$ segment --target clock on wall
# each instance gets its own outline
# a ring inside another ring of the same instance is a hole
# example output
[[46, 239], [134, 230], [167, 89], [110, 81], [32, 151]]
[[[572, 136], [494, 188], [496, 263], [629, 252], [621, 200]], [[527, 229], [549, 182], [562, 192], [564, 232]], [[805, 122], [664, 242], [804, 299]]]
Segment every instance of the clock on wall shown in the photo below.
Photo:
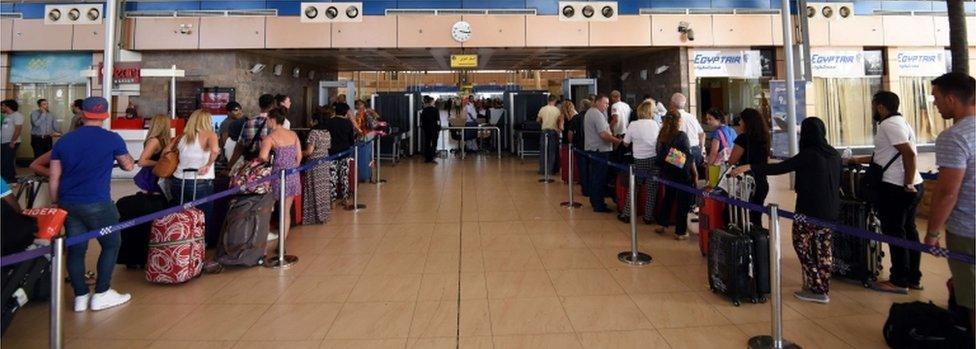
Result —
[[465, 42], [471, 38], [472, 33], [471, 24], [465, 21], [458, 21], [453, 25], [452, 30], [452, 38], [458, 42]]

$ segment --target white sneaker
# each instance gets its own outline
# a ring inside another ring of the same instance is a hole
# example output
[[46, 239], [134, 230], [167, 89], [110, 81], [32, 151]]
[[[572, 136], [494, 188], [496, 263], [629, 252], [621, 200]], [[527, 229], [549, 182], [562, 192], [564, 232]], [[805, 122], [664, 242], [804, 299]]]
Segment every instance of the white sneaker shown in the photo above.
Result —
[[74, 312], [84, 312], [88, 310], [91, 297], [91, 293], [81, 296], [76, 296], [74, 300]]
[[278, 234], [270, 231], [267, 237], [267, 241], [273, 241], [277, 240], [279, 236]]
[[91, 308], [93, 311], [97, 311], [117, 306], [125, 303], [132, 299], [130, 294], [121, 294], [112, 289], [110, 289], [104, 292], [94, 294], [91, 298]]

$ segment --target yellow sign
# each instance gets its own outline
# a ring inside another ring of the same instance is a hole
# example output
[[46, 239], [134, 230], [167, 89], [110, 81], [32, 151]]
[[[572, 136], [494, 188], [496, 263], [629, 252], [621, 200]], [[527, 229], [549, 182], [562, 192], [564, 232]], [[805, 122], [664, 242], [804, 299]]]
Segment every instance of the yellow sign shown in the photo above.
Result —
[[478, 68], [478, 56], [475, 54], [451, 54], [451, 68]]

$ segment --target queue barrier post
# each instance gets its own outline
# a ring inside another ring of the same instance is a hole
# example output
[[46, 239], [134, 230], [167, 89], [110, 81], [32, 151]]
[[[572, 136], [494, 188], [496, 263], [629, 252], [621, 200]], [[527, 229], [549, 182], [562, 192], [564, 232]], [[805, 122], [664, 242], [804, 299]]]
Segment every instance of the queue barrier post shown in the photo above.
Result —
[[62, 312], [64, 296], [61, 282], [64, 278], [63, 272], [65, 245], [65, 240], [64, 236], [57, 236], [52, 241], [51, 278], [50, 283], [51, 289], [50, 302], [50, 331], [49, 336], [50, 348], [55, 349], [59, 349], [63, 347], [63, 321]]
[[631, 250], [618, 253], [618, 259], [622, 262], [636, 266], [646, 265], [652, 262], [652, 258], [650, 255], [643, 253], [638, 250], [637, 228], [636, 217], [636, 202], [635, 198], [636, 190], [636, 178], [633, 165], [628, 167], [629, 173], [628, 203], [631, 207], [630, 218], [631, 240]]
[[382, 148], [381, 147], [381, 135], [377, 134], [376, 139], [375, 137], [376, 142], [374, 158], [376, 162], [375, 184], [380, 185], [386, 182], [386, 180], [382, 179], [381, 174], [381, 159], [382, 161], [381, 152]]
[[538, 182], [543, 183], [551, 183], [555, 181], [550, 178], [551, 167], [549, 163], [548, 151], [549, 149], [548, 143], [549, 137], [549, 133], [543, 130], [543, 152], [540, 154], [543, 159], [544, 168], [543, 171], [543, 178], [539, 179]]
[[782, 299], [781, 284], [782, 280], [781, 267], [781, 259], [782, 255], [781, 246], [781, 232], [779, 218], [779, 209], [777, 204], [770, 204], [769, 209], [770, 223], [769, 242], [770, 258], [769, 263], [771, 282], [771, 335], [764, 335], [751, 337], [748, 342], [749, 349], [763, 349], [772, 348], [776, 349], [791, 348], [799, 348], [801, 347], [783, 338], [782, 327]]
[[568, 145], [568, 176], [567, 185], [568, 197], [568, 201], [560, 203], [560, 205], [569, 209], [579, 208], [582, 207], [582, 204], [574, 201], [574, 164], [573, 160], [574, 156], [572, 145]]
[[280, 173], [279, 178], [279, 213], [278, 222], [279, 226], [278, 247], [277, 256], [272, 258], [265, 263], [266, 266], [273, 268], [287, 269], [298, 261], [298, 256], [286, 255], [285, 251], [286, 227], [287, 229], [286, 216], [291, 213], [286, 211], [286, 170], [282, 169]]
[[353, 203], [345, 207], [346, 210], [357, 212], [361, 209], [366, 208], [366, 205], [362, 204], [359, 204], [358, 199], [359, 190], [358, 189], [358, 178], [359, 148], [364, 145], [362, 144], [353, 147], [353, 151], [354, 165], [357, 172], [353, 179]]

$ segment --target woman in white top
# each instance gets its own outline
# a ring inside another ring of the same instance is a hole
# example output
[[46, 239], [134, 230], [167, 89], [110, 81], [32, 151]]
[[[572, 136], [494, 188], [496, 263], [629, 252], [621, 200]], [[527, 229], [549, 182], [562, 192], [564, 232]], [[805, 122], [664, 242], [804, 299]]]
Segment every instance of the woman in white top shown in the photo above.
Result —
[[[213, 193], [213, 186], [214, 172], [213, 165], [219, 153], [218, 137], [213, 128], [212, 115], [204, 110], [196, 110], [191, 115], [187, 122], [182, 135], [165, 147], [167, 151], [178, 150], [179, 154], [179, 163], [172, 177], [169, 181], [169, 188], [173, 204], [184, 203], [207, 196]], [[205, 239], [208, 247], [215, 247], [218, 241], [220, 228], [213, 217], [213, 203], [208, 203], [197, 206], [205, 215], [206, 228]], [[183, 179], [187, 180], [184, 187]]]
[[[637, 120], [630, 122], [622, 142], [633, 146], [634, 166], [638, 176], [636, 182], [638, 186], [644, 184], [644, 193], [647, 197], [643, 215], [644, 224], [654, 224], [654, 205], [656, 200], [657, 182], [651, 178], [658, 176], [659, 168], [655, 164], [657, 138], [660, 131], [660, 125], [653, 119], [655, 106], [653, 101], [644, 100], [637, 108]], [[618, 217], [621, 221], [629, 222], [631, 210], [629, 197], [624, 199], [625, 205], [624, 210]]]

